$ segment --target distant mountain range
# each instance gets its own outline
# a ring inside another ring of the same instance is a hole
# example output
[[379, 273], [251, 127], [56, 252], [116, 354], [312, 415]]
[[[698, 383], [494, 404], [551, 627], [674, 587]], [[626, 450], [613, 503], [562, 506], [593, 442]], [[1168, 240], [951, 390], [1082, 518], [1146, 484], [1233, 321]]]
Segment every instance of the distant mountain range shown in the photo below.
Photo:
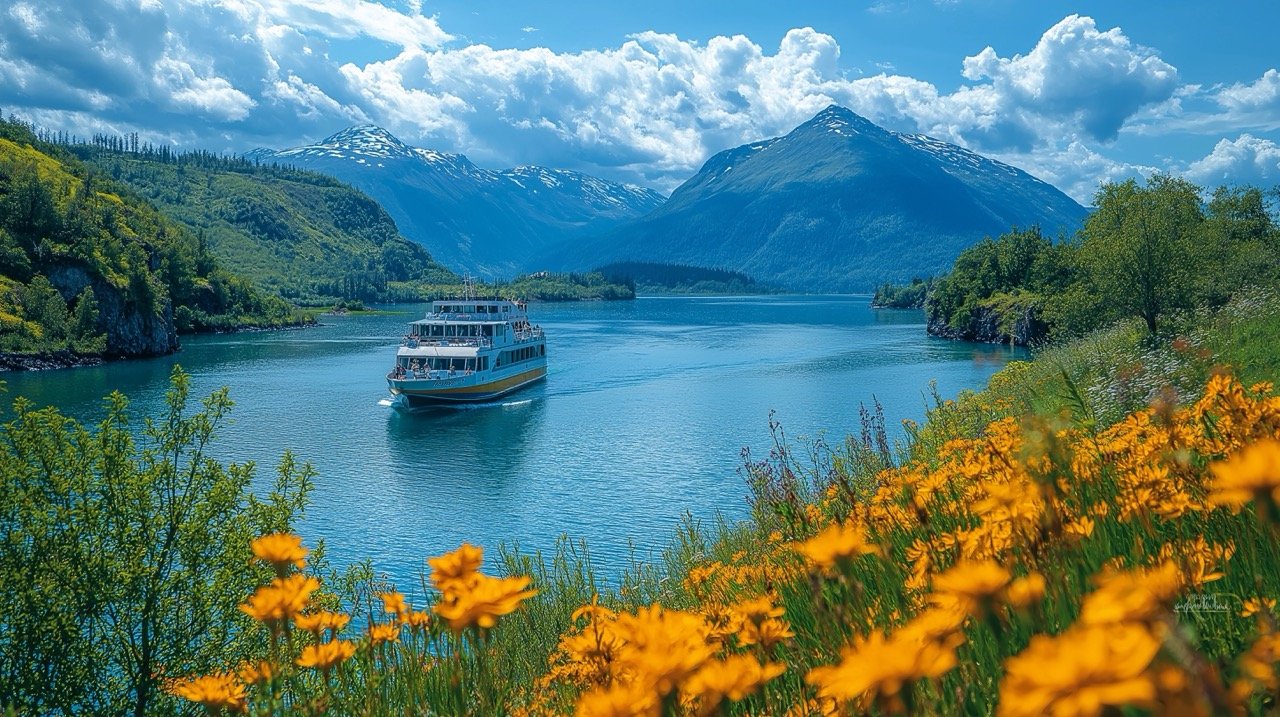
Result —
[[503, 277], [538, 267], [531, 261], [553, 244], [603, 234], [662, 205], [665, 197], [650, 189], [612, 182], [573, 171], [530, 166], [498, 171], [480, 168], [463, 156], [409, 146], [382, 128], [367, 125], [348, 128], [316, 144], [277, 151], [262, 148], [246, 154], [248, 159], [285, 164], [326, 173], [371, 195], [394, 218], [401, 234], [425, 246], [435, 258], [456, 271]]
[[713, 156], [659, 208], [640, 219], [588, 240], [568, 240], [544, 253], [541, 263], [557, 268], [584, 268], [622, 261], [662, 262], [729, 269], [795, 289], [843, 291], [867, 290], [883, 282], [945, 272], [960, 251], [987, 235], [995, 236], [1017, 226], [1039, 225], [1046, 234], [1076, 231], [1088, 211], [1054, 187], [1018, 169], [930, 137], [890, 132], [845, 108], [832, 105], [785, 136], [744, 145]]

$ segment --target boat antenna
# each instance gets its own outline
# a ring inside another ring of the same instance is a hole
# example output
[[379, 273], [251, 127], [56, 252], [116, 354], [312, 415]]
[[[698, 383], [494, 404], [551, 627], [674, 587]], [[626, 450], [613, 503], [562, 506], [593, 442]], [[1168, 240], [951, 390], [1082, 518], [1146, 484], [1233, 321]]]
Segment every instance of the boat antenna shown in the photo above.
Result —
[[475, 292], [474, 279], [469, 273], [463, 277], [463, 300], [475, 300]]

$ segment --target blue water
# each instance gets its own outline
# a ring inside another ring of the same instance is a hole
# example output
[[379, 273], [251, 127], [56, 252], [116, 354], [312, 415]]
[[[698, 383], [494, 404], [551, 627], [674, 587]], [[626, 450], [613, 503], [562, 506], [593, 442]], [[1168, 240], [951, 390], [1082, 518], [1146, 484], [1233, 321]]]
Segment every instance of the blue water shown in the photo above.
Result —
[[686, 510], [701, 519], [747, 515], [747, 487], [737, 471], [744, 445], [759, 456], [768, 453], [771, 409], [789, 436], [840, 438], [859, 429], [858, 405], [879, 398], [893, 432], [904, 418], [921, 419], [932, 380], [943, 397], [980, 386], [1016, 352], [1007, 348], [964, 344], [928, 338], [919, 311], [871, 310], [866, 297], [641, 298], [633, 302], [533, 304], [530, 317], [548, 333], [549, 376], [545, 382], [488, 406], [404, 414], [390, 408], [384, 379], [407, 321], [420, 317], [426, 306], [396, 307], [396, 315], [325, 317], [322, 328], [185, 338], [176, 356], [99, 367], [5, 376], [11, 391], [88, 421], [104, 415], [102, 397], [116, 388], [130, 397], [139, 415], [160, 413], [173, 363], [193, 374], [193, 396], [227, 385], [236, 406], [216, 445], [217, 458], [258, 464], [257, 487], [266, 491], [283, 450], [291, 449], [320, 473], [302, 531], [308, 542], [323, 537], [335, 566], [367, 558], [401, 585], [415, 585], [424, 559], [468, 541], [494, 550], [501, 541], [546, 551], [561, 533], [586, 540], [603, 575], [617, 575], [634, 547], [639, 558], [658, 554]]

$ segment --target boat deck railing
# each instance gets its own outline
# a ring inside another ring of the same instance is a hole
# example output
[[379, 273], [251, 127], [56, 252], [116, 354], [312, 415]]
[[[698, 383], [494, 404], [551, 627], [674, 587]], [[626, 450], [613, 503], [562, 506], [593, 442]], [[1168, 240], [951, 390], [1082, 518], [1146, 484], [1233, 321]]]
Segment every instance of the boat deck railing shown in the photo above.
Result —
[[430, 320], [492, 322], [501, 322], [520, 318], [524, 316], [524, 311], [507, 311], [509, 312], [473, 313], [439, 312], [427, 312], [423, 318]]
[[394, 369], [385, 376], [391, 380], [439, 380], [473, 375], [474, 371], [469, 369], [465, 370], [449, 370], [441, 369], [429, 370], [425, 369], [417, 370], [410, 369], [398, 370]]
[[474, 347], [485, 348], [493, 346], [492, 339], [488, 337], [443, 337], [419, 338], [411, 336], [404, 336], [400, 345], [408, 348], [429, 347]]

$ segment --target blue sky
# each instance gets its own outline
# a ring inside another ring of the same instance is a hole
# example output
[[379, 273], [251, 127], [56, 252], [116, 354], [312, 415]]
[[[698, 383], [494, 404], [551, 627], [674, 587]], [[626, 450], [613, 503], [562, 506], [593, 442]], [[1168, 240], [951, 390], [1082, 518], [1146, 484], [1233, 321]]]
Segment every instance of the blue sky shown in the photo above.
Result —
[[787, 131], [834, 101], [893, 130], [930, 134], [1025, 168], [1087, 203], [1099, 182], [1166, 171], [1203, 183], [1280, 183], [1280, 58], [1274, 40], [1280, 9], [1278, 2], [1036, 2], [1008, 0], [883, 0], [844, 2], [602, 2], [364, 0], [16, 0], [0, 11], [0, 107], [48, 127], [79, 133], [137, 131], [147, 139], [221, 151], [304, 145], [352, 124], [378, 123], [416, 145], [465, 154], [484, 167], [533, 163], [570, 168], [670, 191], [717, 151]]

